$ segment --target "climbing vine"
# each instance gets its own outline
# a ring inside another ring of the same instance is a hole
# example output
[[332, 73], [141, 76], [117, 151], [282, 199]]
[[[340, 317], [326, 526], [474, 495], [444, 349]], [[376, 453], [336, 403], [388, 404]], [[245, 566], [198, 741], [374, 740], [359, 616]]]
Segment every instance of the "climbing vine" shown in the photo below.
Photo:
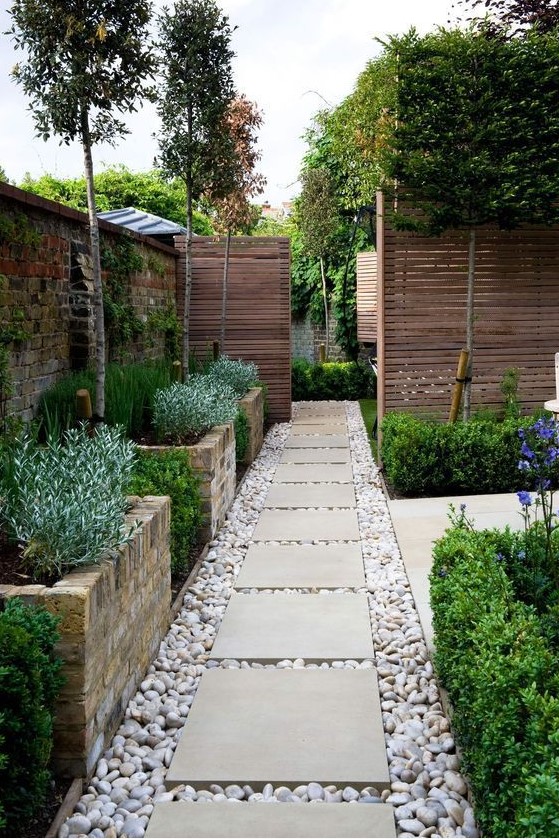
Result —
[[144, 262], [141, 256], [137, 251], [132, 240], [125, 236], [121, 236], [112, 244], [103, 246], [101, 252], [101, 266], [106, 275], [104, 280], [103, 299], [106, 335], [112, 349], [118, 349], [128, 344], [144, 332], [145, 324], [136, 314], [130, 299], [130, 274], [143, 270]]

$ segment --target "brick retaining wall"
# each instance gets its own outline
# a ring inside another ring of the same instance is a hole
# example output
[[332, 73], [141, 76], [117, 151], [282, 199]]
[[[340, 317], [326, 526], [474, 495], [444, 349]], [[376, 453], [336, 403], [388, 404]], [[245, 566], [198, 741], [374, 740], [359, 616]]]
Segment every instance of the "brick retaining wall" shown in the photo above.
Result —
[[55, 651], [64, 661], [62, 672], [65, 682], [58, 700], [54, 731], [53, 763], [56, 770], [68, 777], [86, 777], [91, 773], [99, 757], [118, 727], [130, 698], [136, 690], [168, 629], [171, 592], [169, 535], [170, 503], [169, 498], [148, 496], [136, 504], [127, 518], [128, 525], [138, 519], [142, 524], [130, 545], [122, 547], [116, 558], [69, 573], [51, 588], [38, 585], [26, 586], [0, 586], [0, 598], [19, 596], [25, 601], [45, 605], [48, 610], [61, 618], [59, 629], [61, 636]]

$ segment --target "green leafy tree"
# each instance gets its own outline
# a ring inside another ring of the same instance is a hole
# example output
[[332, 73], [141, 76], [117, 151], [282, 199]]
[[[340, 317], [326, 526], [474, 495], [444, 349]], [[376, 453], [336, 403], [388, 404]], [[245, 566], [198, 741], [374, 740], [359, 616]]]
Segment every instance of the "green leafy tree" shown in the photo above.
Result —
[[210, 193], [215, 197], [228, 195], [232, 184], [219, 168], [220, 162], [231, 157], [233, 152], [233, 141], [226, 125], [226, 113], [234, 94], [231, 63], [234, 54], [230, 47], [232, 33], [227, 17], [223, 15], [214, 0], [177, 0], [173, 10], [164, 8], [159, 21], [162, 80], [158, 97], [158, 111], [162, 124], [159, 140], [161, 167], [168, 176], [182, 179], [186, 188], [186, 274], [184, 302], [182, 361], [184, 376], [188, 376], [189, 346], [189, 316], [192, 267], [193, 202], [204, 193]]
[[304, 169], [300, 178], [302, 190], [297, 202], [297, 214], [304, 249], [310, 257], [319, 260], [326, 334], [326, 359], [329, 355], [329, 304], [325, 264], [339, 224], [338, 204], [332, 178], [327, 168], [309, 166]]
[[[559, 39], [532, 33], [525, 38], [509, 40], [489, 37], [482, 31], [441, 30], [420, 38], [414, 30], [390, 41], [389, 49], [399, 60], [397, 100], [393, 113], [395, 125], [392, 149], [385, 159], [387, 181], [398, 180], [398, 208], [409, 204], [421, 212], [412, 216], [398, 211], [394, 214], [395, 225], [437, 235], [445, 230], [466, 228], [468, 240], [468, 261], [466, 345], [470, 355], [468, 378], [473, 370], [476, 255], [476, 229], [490, 222], [508, 230], [522, 223], [551, 223], [559, 218]], [[471, 383], [465, 388], [464, 417], [470, 416]]]
[[222, 292], [222, 305], [220, 339], [222, 351], [225, 345], [227, 290], [231, 237], [232, 233], [250, 225], [254, 215], [250, 199], [262, 191], [266, 182], [263, 176], [254, 170], [261, 154], [256, 147], [257, 138], [256, 131], [262, 124], [262, 116], [256, 105], [241, 94], [232, 100], [225, 115], [226, 129], [230, 134], [232, 141], [232, 146], [225, 145], [225, 150], [231, 152], [231, 157], [222, 161], [220, 172], [229, 171], [230, 191], [224, 196], [220, 187], [215, 197], [209, 196], [216, 212], [217, 228], [225, 232], [226, 238]]
[[26, 51], [24, 60], [13, 69], [12, 76], [30, 98], [37, 132], [45, 140], [56, 134], [65, 145], [78, 140], [83, 148], [89, 220], [96, 320], [96, 389], [95, 412], [98, 418], [103, 419], [105, 408], [105, 343], [99, 236], [93, 177], [92, 147], [99, 142], [115, 143], [128, 129], [116, 113], [134, 112], [139, 97], [147, 95], [146, 83], [155, 73], [155, 60], [150, 46], [148, 33], [151, 5], [147, 0], [61, 0], [14, 0], [10, 10], [12, 25], [9, 31], [18, 50]]
[[[186, 225], [186, 195], [184, 183], [178, 178], [168, 179], [157, 169], [144, 172], [133, 172], [123, 165], [111, 167], [94, 175], [94, 184], [97, 210], [103, 211], [132, 206], [142, 211], [154, 214], [182, 225]], [[87, 190], [85, 177], [61, 179], [49, 174], [45, 174], [36, 179], [27, 174], [18, 187], [41, 196], [67, 205], [81, 211], [87, 211]], [[212, 235], [213, 229], [211, 222], [207, 215], [195, 209], [193, 213], [193, 232], [199, 235]]]

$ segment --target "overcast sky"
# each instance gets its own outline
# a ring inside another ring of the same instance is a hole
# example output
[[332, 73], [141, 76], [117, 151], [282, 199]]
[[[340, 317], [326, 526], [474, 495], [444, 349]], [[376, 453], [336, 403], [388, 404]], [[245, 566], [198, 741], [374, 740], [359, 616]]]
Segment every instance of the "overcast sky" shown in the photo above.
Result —
[[[313, 115], [326, 104], [335, 105], [351, 92], [358, 75], [381, 48], [374, 38], [405, 32], [413, 25], [421, 32], [447, 25], [451, 12], [452, 0], [221, 0], [221, 7], [235, 29], [232, 43], [236, 54], [233, 64], [237, 89], [259, 105], [265, 118], [258, 142], [262, 153], [260, 169], [267, 179], [267, 186], [259, 200], [269, 200], [274, 206], [295, 196], [300, 188], [297, 181], [301, 159], [306, 147], [302, 135], [311, 124]], [[83, 170], [80, 146], [60, 146], [56, 140], [45, 142], [36, 138], [28, 104], [19, 88], [9, 77], [10, 70], [18, 57], [7, 34], [0, 36], [0, 164], [10, 179], [19, 182], [27, 171], [34, 177], [47, 173], [63, 177], [80, 176]], [[123, 163], [134, 171], [145, 171], [152, 167], [158, 146], [151, 136], [159, 125], [153, 107], [143, 109], [128, 121], [132, 132], [115, 147], [97, 146], [94, 150], [94, 166], [97, 172], [107, 166]], [[9, 26], [8, 1], [0, 0], [0, 33]]]

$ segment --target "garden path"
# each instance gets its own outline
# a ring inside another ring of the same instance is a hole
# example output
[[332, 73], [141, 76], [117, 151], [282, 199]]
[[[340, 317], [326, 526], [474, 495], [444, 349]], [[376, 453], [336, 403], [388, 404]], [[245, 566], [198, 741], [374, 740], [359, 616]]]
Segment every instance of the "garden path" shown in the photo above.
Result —
[[210, 550], [136, 697], [130, 703], [123, 723], [100, 762], [76, 813], [63, 827], [59, 836], [204, 837], [276, 837], [479, 836], [449, 724], [442, 706], [430, 656], [389, 513], [386, 497], [357, 403], [295, 403], [292, 423], [271, 428], [260, 455], [246, 474], [224, 526], [211, 543]]

